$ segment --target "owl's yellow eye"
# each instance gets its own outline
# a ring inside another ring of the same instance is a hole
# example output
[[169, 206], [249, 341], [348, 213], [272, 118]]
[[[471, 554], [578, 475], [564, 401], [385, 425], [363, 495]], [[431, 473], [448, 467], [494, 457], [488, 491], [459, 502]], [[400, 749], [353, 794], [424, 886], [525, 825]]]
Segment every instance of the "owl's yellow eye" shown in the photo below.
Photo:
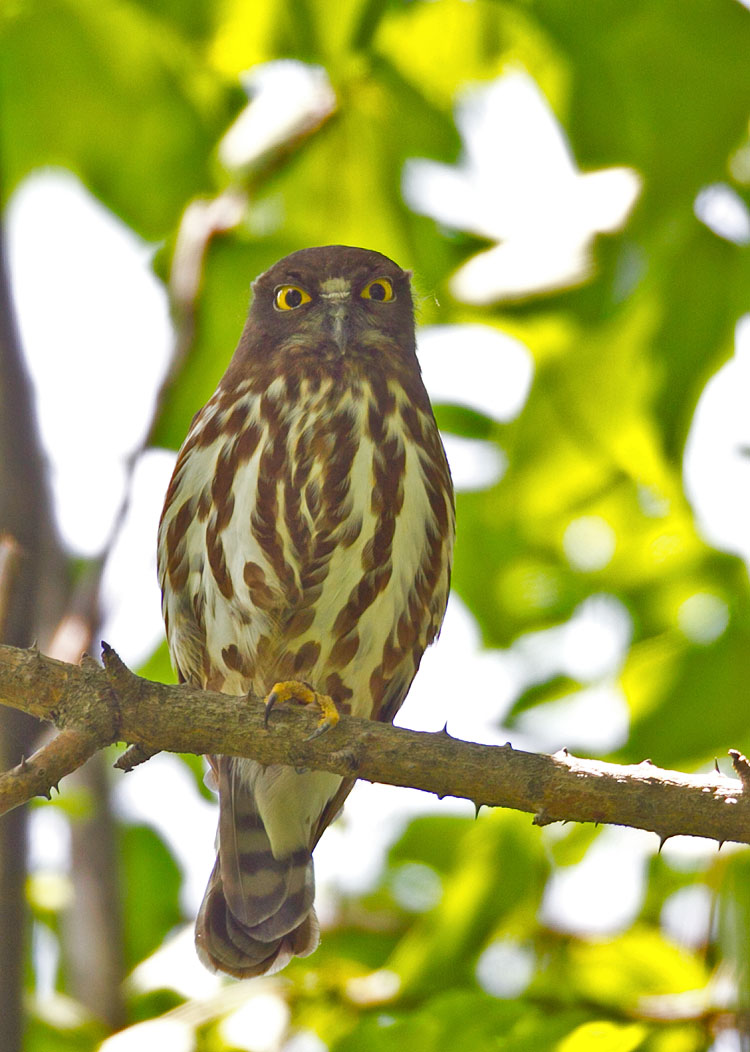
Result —
[[361, 297], [381, 302], [386, 302], [391, 301], [394, 297], [394, 292], [392, 284], [388, 278], [380, 278], [369, 282], [361, 292]]
[[311, 297], [306, 291], [299, 287], [294, 285], [281, 285], [275, 290], [274, 303], [276, 309], [283, 311], [293, 310], [311, 301]]

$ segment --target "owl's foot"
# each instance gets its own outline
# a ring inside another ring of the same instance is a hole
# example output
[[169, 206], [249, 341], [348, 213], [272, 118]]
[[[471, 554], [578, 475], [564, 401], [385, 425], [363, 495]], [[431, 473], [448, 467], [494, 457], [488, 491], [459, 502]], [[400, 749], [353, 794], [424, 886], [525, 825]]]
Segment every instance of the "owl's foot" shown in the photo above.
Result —
[[312, 740], [334, 727], [339, 722], [339, 713], [333, 700], [330, 696], [318, 693], [302, 682], [292, 680], [279, 682], [275, 684], [265, 700], [265, 709], [264, 722], [267, 727], [271, 710], [276, 704], [292, 702], [304, 705], [314, 705], [318, 707], [321, 713], [321, 717], [316, 728], [307, 740]]

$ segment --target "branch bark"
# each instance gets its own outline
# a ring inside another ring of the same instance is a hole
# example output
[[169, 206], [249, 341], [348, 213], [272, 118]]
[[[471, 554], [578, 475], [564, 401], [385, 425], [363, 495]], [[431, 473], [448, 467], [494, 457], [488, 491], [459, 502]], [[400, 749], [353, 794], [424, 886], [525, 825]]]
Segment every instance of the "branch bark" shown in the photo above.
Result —
[[[568, 821], [620, 824], [653, 831], [664, 840], [679, 833], [750, 844], [750, 792], [745, 792], [747, 762], [740, 754], [732, 755], [740, 780], [717, 773], [694, 775], [660, 769], [649, 761], [629, 766], [575, 758], [564, 751], [551, 756], [461, 741], [445, 733], [420, 733], [348, 716], [323, 736], [308, 741], [317, 716], [296, 707], [276, 707], [269, 727], [264, 726], [265, 710], [261, 700], [208, 692], [188, 685], [171, 686], [144, 680], [129, 671], [105, 643], [104, 670], [89, 659], [79, 667], [45, 657], [37, 651], [0, 646], [0, 703], [53, 722], [65, 733], [73, 731], [102, 746], [118, 740], [129, 743], [133, 760], [120, 765], [128, 768], [156, 750], [249, 756], [264, 764], [283, 764], [314, 769], [473, 800], [476, 805], [502, 806], [533, 813], [535, 824]], [[24, 777], [21, 771], [6, 774], [6, 795]], [[40, 784], [27, 778], [26, 790], [39, 793]], [[58, 779], [55, 771], [42, 793]]]
[[24, 759], [12, 769], [0, 775], [0, 815], [36, 796], [51, 798], [51, 789], [58, 788], [59, 780], [79, 769], [101, 746], [88, 732], [75, 729], [62, 730], [52, 741], [43, 746], [28, 759]]

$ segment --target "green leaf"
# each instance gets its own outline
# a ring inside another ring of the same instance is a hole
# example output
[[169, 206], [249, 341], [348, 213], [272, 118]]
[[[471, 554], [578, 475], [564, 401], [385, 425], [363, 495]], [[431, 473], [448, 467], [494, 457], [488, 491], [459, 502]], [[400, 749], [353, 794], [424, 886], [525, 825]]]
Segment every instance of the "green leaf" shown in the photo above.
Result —
[[549, 90], [560, 88], [559, 73], [550, 44], [521, 5], [501, 4], [479, 0], [468, 5], [460, 0], [444, 0], [440, 3], [404, 3], [387, 18], [383, 19], [375, 38], [375, 47], [399, 68], [404, 77], [419, 85], [427, 95], [447, 108], [453, 106], [456, 98], [467, 86], [488, 81], [501, 73], [506, 66], [525, 66], [540, 76]]
[[202, 43], [209, 41], [220, 21], [221, 5], [208, 4], [203, 0], [132, 0], [136, 4], [155, 17], [171, 25], [179, 34], [191, 42]]
[[673, 1023], [662, 1029], [653, 1029], [643, 1047], [643, 1052], [703, 1052], [707, 1047], [707, 1042], [711, 1040], [700, 1024], [686, 1023], [687, 1024]]
[[623, 685], [633, 708], [632, 728], [628, 742], [616, 757], [630, 763], [649, 756], [663, 765], [682, 766], [711, 762], [716, 755], [724, 755], [730, 746], [746, 751], [750, 750], [750, 734], [741, 704], [750, 672], [750, 628], [745, 613], [730, 620], [728, 628], [718, 639], [702, 645], [691, 644], [679, 631], [672, 631], [638, 645], [631, 650], [623, 674]]
[[549, 851], [555, 865], [561, 867], [576, 865], [582, 861], [591, 845], [601, 832], [601, 828], [591, 823], [580, 824], [576, 823], [570, 823], [562, 827], [556, 825], [550, 828], [550, 836]]
[[125, 934], [124, 947], [126, 966], [129, 970], [156, 949], [171, 930], [183, 920], [179, 902], [181, 879], [180, 869], [163, 841], [154, 830], [145, 825], [121, 826], [120, 850], [123, 884], [124, 930]]
[[443, 880], [444, 891], [439, 904], [412, 926], [398, 945], [386, 966], [401, 975], [403, 996], [472, 982], [476, 957], [492, 934], [511, 923], [522, 928], [536, 915], [548, 869], [541, 842], [527, 816], [512, 812], [494, 811], [478, 818], [467, 830], [460, 842], [455, 868]]
[[540, 706], [552, 702], [556, 702], [564, 698], [574, 696], [582, 687], [581, 683], [563, 675], [558, 675], [540, 684], [534, 685], [523, 692], [516, 700], [504, 718], [504, 723], [511, 728], [515, 726], [520, 715], [535, 706]]
[[478, 1051], [500, 1048], [499, 1037], [507, 1032], [523, 1014], [523, 1007], [509, 1002], [500, 1002], [480, 993], [456, 991], [432, 998], [423, 1005], [421, 1010], [407, 1014], [384, 1011], [373, 1017], [367, 1017], [347, 1036], [332, 1047], [332, 1052], [389, 1052], [406, 1048], [420, 1052], [435, 1052], [454, 1047], [470, 1048]]
[[213, 186], [211, 150], [244, 100], [241, 92], [222, 81], [180, 37], [175, 28], [151, 18], [146, 11], [131, 4], [80, 0], [48, 0], [44, 3], [22, 3], [6, 6], [0, 17], [0, 96], [3, 100], [0, 128], [4, 149], [4, 194], [8, 194], [29, 171], [41, 166], [57, 165], [71, 168], [100, 199], [147, 239], [163, 238], [174, 226], [190, 197]]
[[537, 0], [533, 8], [539, 22], [566, 56], [571, 76], [568, 125], [576, 156], [589, 165], [631, 163], [648, 175], [647, 191], [651, 213], [681, 196], [690, 202], [698, 187], [722, 174], [729, 150], [737, 144], [746, 126], [750, 95], [746, 72], [746, 58], [750, 42], [750, 19], [740, 4], [707, 0], [664, 0], [656, 6], [645, 0], [584, 0], [572, 6], [564, 0]]
[[464, 406], [454, 405], [438, 405], [434, 406], [436, 419], [440, 429], [463, 437], [487, 440], [500, 437], [502, 433], [501, 427], [494, 421], [476, 410]]
[[[567, 1047], [563, 1044], [586, 1026], [602, 1025], [611, 1036], [617, 1024], [587, 1023], [585, 1013], [566, 1011], [545, 1011], [525, 1001], [501, 1001], [478, 992], [455, 990], [429, 998], [416, 1009], [405, 1013], [386, 1009], [374, 1015], [365, 1016], [356, 1028], [331, 1046], [331, 1052], [395, 1052], [406, 1048], [420, 1052], [444, 1052], [449, 1049], [470, 1049], [475, 1052], [537, 1052]], [[636, 1045], [614, 1044], [602, 1046], [615, 1052], [627, 1052]], [[619, 1027], [623, 1036], [629, 1031], [626, 1027]]]
[[92, 1020], [76, 1019], [76, 1015], [83, 1017], [83, 1013], [75, 1003], [65, 1001], [65, 1015], [61, 1011], [56, 1019], [50, 1020], [42, 1018], [34, 1011], [27, 1017], [24, 1038], [23, 1052], [94, 1052], [107, 1035], [105, 1026]]
[[194, 780], [196, 788], [202, 798], [209, 801], [213, 804], [217, 804], [217, 797], [215, 792], [206, 785], [205, 779], [207, 767], [207, 763], [203, 756], [193, 754], [181, 753], [179, 756], [180, 761], [187, 767]]
[[141, 677], [161, 683], [172, 684], [177, 682], [177, 677], [172, 665], [166, 640], [163, 640], [147, 661], [136, 671]]
[[388, 854], [388, 864], [394, 866], [407, 862], [415, 862], [429, 865], [442, 874], [452, 871], [459, 861], [463, 841], [473, 824], [473, 820], [454, 815], [425, 815], [412, 819], [398, 840], [391, 848]]

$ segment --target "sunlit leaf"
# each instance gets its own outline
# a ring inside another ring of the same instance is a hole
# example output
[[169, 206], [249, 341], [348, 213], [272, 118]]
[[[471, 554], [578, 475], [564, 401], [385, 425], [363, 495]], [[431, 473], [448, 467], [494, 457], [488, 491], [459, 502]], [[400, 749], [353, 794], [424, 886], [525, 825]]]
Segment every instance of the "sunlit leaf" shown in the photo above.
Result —
[[708, 979], [705, 965], [698, 957], [670, 943], [656, 930], [645, 927], [636, 927], [617, 937], [575, 942], [563, 950], [548, 974], [539, 980], [537, 989], [553, 990], [564, 976], [570, 990], [588, 1002], [613, 1009], [634, 1010], [642, 998], [702, 989]]
[[620, 1052], [632, 1052], [642, 1046], [648, 1032], [645, 1026], [638, 1024], [621, 1024], [605, 1021], [592, 1021], [579, 1026], [560, 1042], [557, 1047], [558, 1052]]

